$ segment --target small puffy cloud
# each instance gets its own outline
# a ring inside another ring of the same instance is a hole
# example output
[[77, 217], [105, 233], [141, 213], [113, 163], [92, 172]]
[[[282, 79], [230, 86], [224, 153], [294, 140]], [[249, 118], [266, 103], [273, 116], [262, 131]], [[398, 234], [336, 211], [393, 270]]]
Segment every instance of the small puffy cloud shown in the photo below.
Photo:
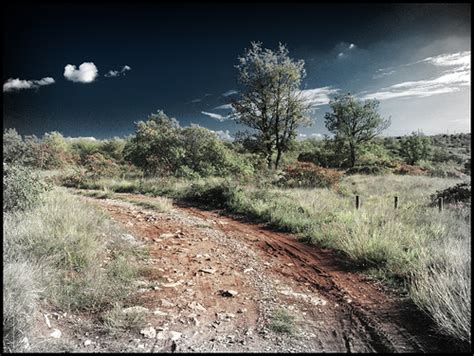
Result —
[[127, 65], [124, 65], [121, 70], [109, 70], [109, 72], [103, 76], [107, 77], [116, 77], [121, 75], [125, 75], [125, 72], [131, 70], [131, 67]]
[[345, 55], [344, 54], [343, 52], [339, 52], [337, 56], [339, 57], [337, 58], [341, 58]]
[[321, 138], [324, 136], [322, 134], [318, 133], [312, 133], [311, 136], [317, 138]]
[[229, 90], [222, 94], [222, 95], [226, 97], [237, 94], [239, 92], [237, 91], [232, 89], [230, 90]]
[[195, 99], [191, 100], [191, 103], [197, 103], [203, 101], [200, 99]]
[[10, 77], [3, 85], [3, 92], [8, 92], [17, 91], [25, 89], [35, 89], [41, 86], [52, 85], [50, 84], [56, 83], [54, 79], [50, 77], [45, 77], [39, 80], [21, 80], [18, 78], [14, 79]]
[[74, 82], [87, 83], [93, 82], [96, 78], [98, 74], [98, 70], [93, 62], [84, 62], [79, 66], [78, 70], [75, 65], [69, 64], [65, 66], [64, 75], [66, 79]]
[[355, 44], [351, 43], [348, 48], [350, 49], [354, 49], [356, 47]]

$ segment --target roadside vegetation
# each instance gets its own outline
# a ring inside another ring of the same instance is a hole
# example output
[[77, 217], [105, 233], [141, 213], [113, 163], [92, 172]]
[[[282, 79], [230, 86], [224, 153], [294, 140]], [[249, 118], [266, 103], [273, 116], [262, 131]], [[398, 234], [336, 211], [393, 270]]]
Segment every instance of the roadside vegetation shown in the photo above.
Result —
[[[101, 199], [118, 198], [161, 211], [170, 210], [171, 199], [192, 202], [203, 207], [219, 208], [230, 214], [244, 216], [278, 230], [293, 233], [302, 241], [341, 251], [356, 267], [402, 290], [434, 320], [440, 332], [461, 341], [471, 343], [470, 134], [425, 136], [420, 132], [398, 137], [382, 137], [381, 133], [390, 123], [377, 113], [378, 104], [374, 101], [359, 101], [348, 93], [335, 97], [325, 118], [330, 137], [297, 141], [297, 128], [309, 124], [307, 116], [308, 103], [299, 91], [304, 72], [303, 62], [291, 60], [284, 45], [274, 52], [254, 43], [239, 60], [239, 82], [242, 86], [242, 98], [231, 103], [236, 120], [248, 126], [250, 130], [239, 133], [234, 142], [223, 142], [211, 131], [198, 126], [180, 127], [179, 122], [160, 111], [135, 124], [135, 133], [127, 137], [102, 140], [64, 138], [58, 131], [40, 137], [19, 135], [13, 128], [4, 132], [4, 327], [4, 344], [7, 350], [16, 350], [31, 321], [32, 312], [40, 297], [65, 310], [100, 310], [105, 304], [116, 306], [102, 314], [106, 327], [134, 325], [141, 319], [135, 316], [122, 320], [116, 316], [120, 301], [127, 293], [127, 286], [133, 277], [132, 250], [119, 238], [120, 232], [101, 214], [73, 197], [64, 187], [88, 190], [85, 194]], [[160, 198], [144, 203], [114, 193], [138, 193]], [[276, 316], [274, 328], [283, 331], [291, 328], [286, 316]], [[439, 212], [436, 204], [439, 197], [445, 199], [444, 211]], [[105, 266], [100, 266], [109, 249], [114, 252]], [[357, 194], [361, 200], [360, 209], [356, 209], [354, 199]], [[35, 169], [44, 178], [38, 179], [31, 175]], [[394, 208], [394, 196], [398, 198], [398, 209]]]
[[22, 351], [28, 343], [33, 350], [43, 341], [35, 338], [34, 322], [42, 307], [67, 312], [81, 312], [100, 313], [106, 312], [113, 301], [120, 301], [127, 296], [136, 273], [133, 260], [139, 257], [136, 248], [120, 238], [123, 232], [108, 219], [103, 213], [79, 200], [64, 189], [59, 187], [41, 190], [41, 181], [36, 180], [37, 176], [25, 169], [15, 167], [14, 173], [21, 185], [11, 184], [10, 178], [5, 180], [4, 195], [4, 202], [3, 257], [4, 264], [3, 279], [3, 322], [4, 328], [3, 347], [6, 352]]

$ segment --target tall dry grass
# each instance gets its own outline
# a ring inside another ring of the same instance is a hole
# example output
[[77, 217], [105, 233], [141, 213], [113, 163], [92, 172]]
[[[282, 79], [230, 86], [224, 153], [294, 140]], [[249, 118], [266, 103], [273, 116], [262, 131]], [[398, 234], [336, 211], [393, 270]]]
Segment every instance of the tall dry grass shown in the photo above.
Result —
[[131, 289], [131, 282], [136, 272], [133, 262], [137, 249], [119, 237], [124, 234], [105, 214], [61, 189], [57, 188], [53, 191], [46, 193], [41, 204], [30, 210], [23, 212], [4, 213], [3, 247], [4, 251], [4, 300], [4, 349], [12, 351], [21, 351], [22, 339], [31, 331], [34, 312], [39, 298], [44, 298], [58, 309], [66, 311], [82, 310], [95, 312], [104, 310], [112, 303], [126, 297]]

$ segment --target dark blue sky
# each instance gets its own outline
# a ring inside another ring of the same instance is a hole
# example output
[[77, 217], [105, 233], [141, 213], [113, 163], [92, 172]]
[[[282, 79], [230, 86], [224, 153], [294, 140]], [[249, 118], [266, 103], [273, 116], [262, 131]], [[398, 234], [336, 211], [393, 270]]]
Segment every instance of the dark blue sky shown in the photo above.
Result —
[[[161, 5], [89, 4], [71, 5], [8, 5], [3, 13], [4, 33], [4, 127], [16, 127], [20, 133], [42, 135], [45, 131], [57, 130], [68, 136], [94, 136], [98, 138], [126, 135], [133, 132], [133, 123], [160, 109], [177, 118], [183, 127], [193, 123], [218, 131], [235, 133], [239, 126], [232, 121], [224, 119], [226, 110], [216, 108], [226, 103], [229, 97], [221, 95], [232, 89], [238, 90], [235, 65], [238, 57], [252, 41], [262, 41], [265, 47], [275, 48], [278, 42], [287, 43], [291, 57], [305, 60], [307, 75], [303, 87], [315, 101], [314, 126], [300, 130], [303, 138], [325, 133], [322, 116], [328, 108], [327, 102], [335, 93], [349, 91], [362, 98], [375, 97], [381, 101], [381, 113], [392, 118], [392, 126], [388, 134], [401, 134], [420, 129], [427, 133], [451, 131], [470, 131], [470, 5], [402, 5], [240, 4]], [[64, 74], [66, 64], [77, 66], [90, 61], [99, 71], [92, 82], [85, 83], [68, 80]], [[126, 65], [132, 68], [115, 77], [105, 77], [110, 70], [119, 71]], [[53, 77], [54, 83], [45, 86], [34, 81]]]

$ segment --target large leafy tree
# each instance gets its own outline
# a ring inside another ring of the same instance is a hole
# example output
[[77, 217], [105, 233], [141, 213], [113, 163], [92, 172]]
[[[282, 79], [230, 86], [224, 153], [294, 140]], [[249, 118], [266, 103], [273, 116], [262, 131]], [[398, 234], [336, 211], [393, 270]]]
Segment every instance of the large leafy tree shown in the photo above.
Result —
[[357, 152], [363, 145], [369, 143], [390, 125], [390, 119], [386, 120], [382, 118], [378, 111], [379, 102], [375, 100], [368, 100], [362, 101], [357, 99], [349, 93], [342, 95], [336, 96], [329, 104], [332, 111], [325, 114], [325, 124], [327, 129], [334, 134], [335, 141], [347, 148], [348, 159], [350, 167], [354, 166], [357, 160]]
[[278, 168], [283, 153], [289, 149], [297, 134], [297, 128], [302, 125], [308, 125], [310, 121], [306, 114], [308, 107], [300, 89], [301, 82], [305, 75], [304, 64], [303, 60], [296, 61], [289, 57], [289, 52], [285, 45], [280, 44], [277, 50], [263, 49], [261, 43], [253, 42], [250, 48], [246, 50], [243, 56], [239, 58], [239, 63], [236, 67], [238, 71], [238, 79], [241, 86], [241, 98], [232, 102], [235, 117], [237, 122], [242, 123], [250, 127], [252, 131], [247, 134], [247, 141], [253, 142], [253, 147], [258, 149], [265, 156], [269, 168]]

